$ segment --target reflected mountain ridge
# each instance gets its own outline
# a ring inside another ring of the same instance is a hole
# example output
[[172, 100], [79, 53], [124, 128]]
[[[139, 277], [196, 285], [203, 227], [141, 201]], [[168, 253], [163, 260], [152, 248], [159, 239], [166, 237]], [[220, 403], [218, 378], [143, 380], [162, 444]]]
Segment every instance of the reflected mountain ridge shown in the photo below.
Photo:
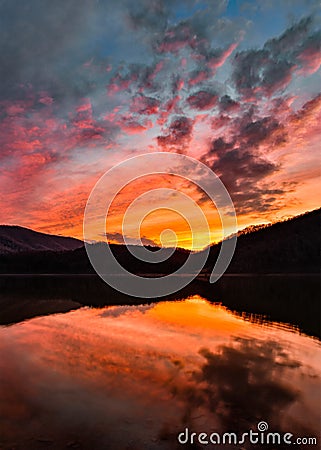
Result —
[[[267, 325], [271, 322], [277, 322], [291, 326], [297, 331], [320, 338], [320, 277], [311, 275], [298, 277], [284, 276], [232, 276], [226, 275], [213, 285], [197, 280], [179, 292], [165, 298], [175, 301], [198, 295], [212, 303], [220, 303], [236, 314], [240, 314], [245, 320], [258, 321]], [[101, 307], [111, 305], [130, 305], [147, 304], [165, 299], [141, 299], [125, 295], [116, 291], [107, 285], [98, 276], [0, 276], [0, 324], [4, 325], [17, 322], [40, 315], [66, 311], [84, 306]]]

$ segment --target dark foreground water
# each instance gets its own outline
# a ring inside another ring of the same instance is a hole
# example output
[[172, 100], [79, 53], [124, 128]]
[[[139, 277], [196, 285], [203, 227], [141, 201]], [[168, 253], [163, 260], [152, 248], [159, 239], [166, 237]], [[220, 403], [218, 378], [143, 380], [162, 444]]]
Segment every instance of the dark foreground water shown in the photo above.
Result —
[[[51, 277], [13, 279], [9, 277], [0, 279], [1, 292], [0, 363], [0, 449], [125, 449], [140, 450], [188, 448], [291, 448], [290, 444], [265, 444], [268, 432], [292, 434], [290, 440], [316, 438], [318, 444], [302, 445], [296, 442], [294, 448], [320, 448], [320, 401], [321, 351], [317, 334], [319, 300], [318, 281], [315, 277], [271, 278], [228, 277], [211, 287], [199, 282], [177, 296], [175, 300], [136, 304], [138, 300], [127, 298], [127, 305], [102, 306], [111, 303], [122, 303], [125, 299], [90, 277], [79, 279]], [[259, 433], [260, 444], [249, 441], [249, 436], [242, 438], [242, 433], [257, 432], [259, 422], [265, 422], [269, 429]], [[37, 314], [37, 305], [41, 304], [41, 314], [77, 308], [69, 312], [38, 317], [22, 322], [18, 321]], [[222, 445], [224, 432], [234, 433], [242, 443]], [[211, 433], [216, 444], [201, 445], [198, 440], [207, 441]], [[81, 306], [87, 302], [97, 307]]]

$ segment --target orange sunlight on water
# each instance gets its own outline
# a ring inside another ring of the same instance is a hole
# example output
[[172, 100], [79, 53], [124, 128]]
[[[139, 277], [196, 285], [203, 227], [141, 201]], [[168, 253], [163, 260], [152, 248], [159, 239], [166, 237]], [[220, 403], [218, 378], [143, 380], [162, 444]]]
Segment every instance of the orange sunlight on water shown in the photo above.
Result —
[[[27, 443], [24, 448], [39, 448], [34, 444], [37, 438], [52, 440], [61, 446], [73, 439], [78, 439], [95, 449], [108, 445], [122, 449], [130, 442], [137, 442], [132, 448], [175, 448], [176, 436], [187, 424], [197, 430], [221, 430], [241, 424], [244, 432], [262, 418], [272, 426], [294, 433], [309, 432], [311, 436], [317, 432], [319, 420], [318, 413], [321, 351], [318, 343], [287, 328], [269, 327], [246, 321], [234, 315], [222, 306], [211, 304], [197, 296], [178, 302], [164, 302], [142, 306], [116, 306], [99, 309], [85, 308], [69, 313], [36, 318], [21, 324], [1, 328], [0, 396], [1, 412], [1, 429], [5, 431], [2, 438], [6, 444], [18, 441]], [[230, 400], [227, 392], [234, 392]]]

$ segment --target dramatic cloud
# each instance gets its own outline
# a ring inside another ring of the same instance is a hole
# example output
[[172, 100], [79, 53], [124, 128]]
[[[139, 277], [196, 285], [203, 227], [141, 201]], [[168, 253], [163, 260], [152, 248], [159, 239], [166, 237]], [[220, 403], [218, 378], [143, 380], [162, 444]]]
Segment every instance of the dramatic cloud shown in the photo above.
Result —
[[183, 116], [177, 117], [179, 118], [174, 118], [170, 125], [168, 129], [168, 134], [163, 135], [157, 137], [158, 144], [163, 147], [168, 148], [174, 147], [177, 152], [183, 151], [186, 146], [190, 141], [193, 127], [193, 123], [191, 119]]
[[134, 97], [132, 105], [131, 110], [139, 114], [147, 114], [145, 115], [155, 114], [158, 112], [160, 101], [154, 98], [141, 95], [142, 96]]
[[187, 100], [188, 104], [193, 108], [198, 110], [209, 109], [215, 106], [217, 102], [218, 95], [215, 93], [202, 90], [188, 97]]
[[276, 92], [286, 88], [291, 81], [295, 71], [308, 72], [312, 73], [320, 67], [321, 35], [321, 31], [314, 31], [313, 21], [311, 17], [306, 17], [283, 33], [280, 37], [268, 40], [261, 49], [255, 49], [245, 50], [237, 53], [234, 59], [234, 66], [233, 79], [236, 87], [240, 93], [246, 96], [259, 95], [271, 96]]
[[[101, 174], [116, 162], [134, 154], [158, 150], [184, 153], [195, 157], [212, 167], [227, 185], [242, 221], [246, 224], [264, 218], [272, 220], [277, 211], [294, 214], [319, 206], [316, 194], [320, 113], [320, 25], [315, 6], [299, 2], [294, 6], [272, 4], [268, 10], [263, 4], [253, 9], [227, 1], [209, 2], [156, 0], [146, 1], [115, 0], [54, 2], [47, 0], [5, 0], [0, 4], [0, 163], [1, 209], [4, 223], [15, 223], [48, 231], [53, 230], [82, 237], [82, 214], [86, 197]], [[287, 26], [290, 12], [292, 24]]]
[[215, 173], [219, 174], [223, 182], [227, 188], [235, 204], [238, 213], [242, 214], [254, 211], [265, 211], [272, 206], [273, 200], [275, 200], [275, 195], [284, 193], [282, 189], [275, 190], [264, 188], [261, 184], [265, 177], [272, 174], [278, 170], [278, 165], [263, 157], [259, 157], [244, 148], [234, 147], [232, 143], [226, 143], [223, 139], [218, 139], [213, 142], [210, 152], [214, 155], [212, 162], [208, 162]]
[[219, 105], [221, 111], [226, 111], [226, 112], [238, 110], [240, 106], [238, 102], [234, 100], [228, 95], [225, 95], [220, 98]]
[[[132, 245], [140, 245], [142, 244], [146, 246], [155, 246], [157, 245], [153, 240], [149, 239], [144, 236], [141, 237], [141, 239], [135, 239], [129, 236], [126, 236], [126, 243]], [[124, 238], [124, 235], [121, 233], [116, 232], [112, 233], [106, 233], [106, 237], [109, 243], [125, 244]]]

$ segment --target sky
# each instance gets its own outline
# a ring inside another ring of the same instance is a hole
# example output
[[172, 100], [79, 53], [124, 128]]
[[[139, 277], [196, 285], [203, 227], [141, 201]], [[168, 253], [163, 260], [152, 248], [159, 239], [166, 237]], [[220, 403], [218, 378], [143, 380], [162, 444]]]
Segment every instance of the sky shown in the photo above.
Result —
[[[206, 0], [136, 0], [55, 0], [1, 0], [0, 5], [0, 223], [21, 225], [43, 232], [83, 238], [83, 214], [88, 197], [99, 178], [114, 165], [136, 155], [157, 152], [173, 152], [193, 157], [210, 167], [226, 186], [235, 207], [239, 229], [252, 224], [272, 222], [320, 207], [320, 120], [321, 116], [320, 69], [321, 60], [320, 3], [313, 0], [250, 1]], [[144, 190], [173, 186], [198, 202], [209, 221], [212, 243], [223, 235], [215, 205], [198, 189], [179, 178], [151, 176], [126, 187], [117, 197], [110, 211], [107, 234], [110, 241], [122, 242], [122, 218], [127, 207]], [[160, 244], [162, 230], [173, 229], [177, 235], [168, 234], [163, 244], [191, 248], [191, 230], [185, 220], [175, 212], [164, 209], [152, 213], [142, 222], [141, 237], [145, 243]], [[134, 244], [138, 239], [129, 230], [128, 238]], [[202, 229], [194, 231], [202, 236]]]

